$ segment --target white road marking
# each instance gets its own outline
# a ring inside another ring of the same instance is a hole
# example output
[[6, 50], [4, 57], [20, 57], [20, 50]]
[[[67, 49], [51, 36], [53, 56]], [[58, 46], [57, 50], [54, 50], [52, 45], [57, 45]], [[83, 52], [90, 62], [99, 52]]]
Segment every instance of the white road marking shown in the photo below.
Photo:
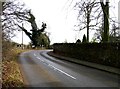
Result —
[[[65, 72], [58, 68], [57, 68], [54, 66], [45, 62], [45, 61], [38, 57], [35, 57], [45, 64], [56, 71], [58, 71], [66, 75], [67, 76], [73, 78], [71, 79], [76, 79], [76, 78], [69, 74]], [[37, 56], [35, 53], [34, 56]]]
[[33, 55], [36, 56], [36, 54]]
[[35, 57], [39, 59], [41, 58], [37, 57]]
[[43, 60], [38, 57], [35, 57], [38, 59], [43, 62], [45, 61]]
[[72, 78], [72, 79], [76, 79], [76, 78], [69, 74], [61, 70], [50, 64], [48, 66], [52, 68], [54, 68], [54, 70], [57, 70], [62, 73]]

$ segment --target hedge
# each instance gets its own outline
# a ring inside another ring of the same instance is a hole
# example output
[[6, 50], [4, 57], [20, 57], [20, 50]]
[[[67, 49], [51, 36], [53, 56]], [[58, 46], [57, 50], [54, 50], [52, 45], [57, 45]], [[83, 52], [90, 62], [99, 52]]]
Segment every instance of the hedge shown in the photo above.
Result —
[[81, 44], [73, 43], [55, 43], [53, 46], [53, 52], [61, 55], [70, 57], [78, 59], [78, 60], [82, 60], [92, 62], [101, 64], [111, 66], [120, 68], [120, 43], [79, 43]]

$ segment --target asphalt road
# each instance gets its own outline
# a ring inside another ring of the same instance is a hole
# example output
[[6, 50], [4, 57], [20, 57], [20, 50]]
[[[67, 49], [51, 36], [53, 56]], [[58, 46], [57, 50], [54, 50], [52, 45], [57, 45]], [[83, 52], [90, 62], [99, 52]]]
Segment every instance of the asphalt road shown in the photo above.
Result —
[[32, 51], [25, 52], [20, 55], [20, 63], [23, 76], [23, 77], [25, 81], [27, 86], [30, 87], [119, 87], [120, 85], [119, 86], [120, 81], [119, 80], [118, 75], [116, 75], [106, 72], [95, 69], [80, 65], [69, 62], [52, 57], [46, 54], [46, 53], [51, 50], [34, 50]]

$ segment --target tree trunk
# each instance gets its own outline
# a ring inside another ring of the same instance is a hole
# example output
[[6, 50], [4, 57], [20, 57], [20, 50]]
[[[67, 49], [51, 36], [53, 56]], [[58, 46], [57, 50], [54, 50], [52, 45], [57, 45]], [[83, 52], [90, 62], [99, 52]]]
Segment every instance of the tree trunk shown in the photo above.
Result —
[[109, 42], [109, 2], [106, 2], [106, 5], [103, 4], [103, 2], [101, 2], [101, 6], [103, 11], [104, 17], [104, 29], [103, 38], [102, 38], [104, 43], [107, 42]]
[[87, 18], [87, 42], [89, 42], [89, 28], [90, 18], [90, 14], [91, 10], [89, 10], [90, 6], [89, 5], [85, 8], [87, 9], [87, 14], [86, 12]]
[[106, 6], [105, 11], [106, 9], [105, 20], [105, 24], [104, 37], [104, 42], [108, 42], [109, 40], [109, 2], [106, 2]]

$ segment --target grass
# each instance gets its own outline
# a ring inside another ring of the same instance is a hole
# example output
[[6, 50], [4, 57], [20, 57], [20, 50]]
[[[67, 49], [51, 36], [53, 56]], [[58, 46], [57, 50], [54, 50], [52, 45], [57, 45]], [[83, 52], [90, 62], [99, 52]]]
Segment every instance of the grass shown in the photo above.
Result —
[[2, 87], [24, 87], [24, 83], [23, 78], [21, 74], [19, 65], [18, 60], [18, 55], [22, 52], [26, 51], [27, 50], [23, 50], [16, 48], [14, 48], [4, 53], [3, 54], [2, 69], [3, 67], [2, 72]]

